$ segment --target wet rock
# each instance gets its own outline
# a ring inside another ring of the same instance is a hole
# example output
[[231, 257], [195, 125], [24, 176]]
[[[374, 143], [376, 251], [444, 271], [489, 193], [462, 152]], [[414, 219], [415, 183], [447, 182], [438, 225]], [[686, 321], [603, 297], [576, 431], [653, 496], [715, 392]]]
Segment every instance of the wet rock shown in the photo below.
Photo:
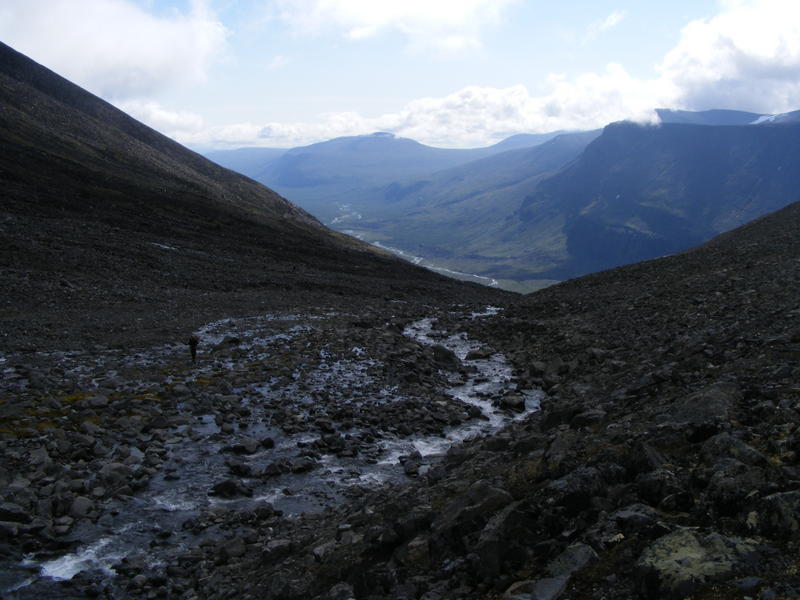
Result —
[[231, 474], [245, 477], [249, 477], [254, 474], [252, 465], [236, 458], [231, 458], [225, 461]]
[[489, 358], [497, 352], [489, 346], [482, 346], [481, 348], [474, 350], [470, 351], [466, 356], [466, 360], [478, 360], [485, 359]]
[[433, 359], [435, 363], [442, 368], [452, 371], [455, 371], [461, 368], [461, 362], [453, 351], [439, 344], [435, 344], [429, 348], [433, 355]]
[[231, 451], [237, 454], [245, 454], [249, 455], [254, 454], [260, 450], [262, 443], [258, 440], [249, 438], [245, 438], [230, 446], [230, 451]]
[[636, 577], [639, 590], [646, 598], [685, 598], [711, 583], [726, 581], [738, 574], [761, 573], [772, 550], [752, 540], [724, 536], [715, 532], [705, 534], [686, 528], [681, 528], [658, 539], [643, 552], [636, 565]]
[[280, 475], [289, 471], [289, 465], [282, 461], [279, 462], [275, 461], [270, 463], [265, 466], [262, 473], [264, 477], [276, 477]]
[[238, 480], [231, 479], [227, 479], [214, 485], [208, 495], [226, 498], [234, 498], [242, 496], [252, 497], [253, 491]]
[[500, 400], [500, 406], [505, 409], [517, 412], [523, 412], [525, 409], [525, 399], [522, 394], [514, 393], [504, 395]]
[[317, 464], [312, 458], [306, 456], [302, 456], [290, 460], [288, 465], [291, 472], [296, 473], [301, 473], [309, 471], [313, 469]]
[[422, 461], [422, 456], [417, 450], [410, 455], [400, 457], [400, 461], [403, 467], [404, 473], [410, 477], [418, 476]]

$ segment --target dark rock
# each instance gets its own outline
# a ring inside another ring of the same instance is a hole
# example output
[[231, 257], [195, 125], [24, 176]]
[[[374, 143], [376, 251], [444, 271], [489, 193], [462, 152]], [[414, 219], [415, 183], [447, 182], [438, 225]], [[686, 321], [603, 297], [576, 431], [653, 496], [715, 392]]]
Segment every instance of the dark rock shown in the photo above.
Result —
[[497, 352], [490, 347], [486, 346], [482, 346], [482, 347], [476, 350], [471, 351], [465, 356], [466, 360], [472, 360], [487, 359]]
[[356, 600], [355, 592], [350, 584], [344, 582], [340, 582], [332, 587], [322, 598], [322, 600]]
[[684, 424], [687, 428], [687, 438], [692, 442], [698, 442], [703, 441], [725, 428], [729, 421], [731, 411], [742, 398], [741, 390], [735, 383], [721, 382], [710, 386], [687, 396], [675, 404], [667, 415], [667, 419], [677, 424]]
[[12, 522], [17, 523], [22, 523], [26, 524], [31, 522], [32, 518], [31, 514], [21, 506], [17, 504], [9, 502], [0, 503], [0, 521]]
[[212, 496], [218, 496], [224, 498], [234, 498], [242, 496], [251, 497], [253, 494], [252, 490], [239, 481], [232, 479], [227, 479], [214, 485], [212, 489], [208, 494]]
[[571, 427], [576, 428], [584, 427], [596, 424], [602, 422], [606, 416], [606, 412], [600, 409], [589, 409], [591, 410], [584, 411], [577, 414], [571, 419], [570, 424]]
[[761, 500], [758, 507], [759, 527], [765, 533], [780, 538], [795, 538], [800, 532], [800, 491], [793, 491], [773, 494], [765, 497]]
[[503, 489], [497, 488], [484, 481], [478, 481], [448, 505], [442, 509], [440, 516], [433, 521], [431, 527], [438, 535], [448, 538], [461, 538], [460, 532], [464, 529], [472, 528], [475, 521], [485, 523], [490, 516], [513, 501], [512, 496]]
[[526, 409], [525, 403], [525, 399], [523, 395], [518, 393], [513, 393], [511, 394], [507, 394], [502, 397], [500, 401], [500, 406], [505, 409], [518, 412], [522, 412]]
[[219, 550], [220, 556], [226, 559], [239, 558], [245, 555], [247, 551], [246, 544], [242, 537], [236, 536], [227, 540], [221, 544]]
[[245, 438], [232, 445], [230, 448], [234, 453], [241, 454], [249, 454], [247, 455], [257, 453], [263, 443], [255, 439]]
[[433, 359], [440, 367], [451, 371], [455, 371], [461, 368], [461, 362], [453, 351], [441, 345], [437, 344], [430, 347], [433, 354]]
[[131, 467], [122, 463], [112, 462], [106, 464], [100, 469], [99, 474], [100, 478], [108, 485], [112, 487], [121, 487], [129, 484], [133, 474]]
[[767, 480], [765, 472], [760, 468], [750, 466], [733, 459], [722, 459], [713, 468], [713, 474], [710, 479], [705, 494], [705, 498], [720, 514], [731, 515], [735, 514], [744, 498], [763, 487]]
[[706, 441], [703, 445], [701, 452], [704, 461], [708, 466], [712, 466], [718, 462], [721, 458], [731, 458], [748, 465], [759, 466], [765, 466], [769, 463], [767, 459], [763, 454], [742, 441], [732, 436], [728, 433], [724, 432], [714, 436]]
[[87, 517], [94, 507], [94, 503], [90, 499], [83, 496], [77, 496], [73, 501], [69, 513], [71, 517], [78, 518]]
[[550, 574], [554, 577], [569, 577], [593, 562], [597, 561], [598, 557], [597, 553], [588, 545], [581, 543], [577, 543], [569, 546], [558, 556], [549, 563], [547, 569]]
[[547, 500], [550, 504], [563, 507], [567, 510], [567, 514], [575, 514], [589, 506], [592, 497], [602, 495], [606, 488], [599, 471], [593, 467], [581, 467], [548, 484], [544, 491]]
[[302, 456], [293, 459], [289, 461], [289, 469], [294, 473], [299, 473], [306, 472], [311, 470], [315, 467], [317, 463], [310, 457]]

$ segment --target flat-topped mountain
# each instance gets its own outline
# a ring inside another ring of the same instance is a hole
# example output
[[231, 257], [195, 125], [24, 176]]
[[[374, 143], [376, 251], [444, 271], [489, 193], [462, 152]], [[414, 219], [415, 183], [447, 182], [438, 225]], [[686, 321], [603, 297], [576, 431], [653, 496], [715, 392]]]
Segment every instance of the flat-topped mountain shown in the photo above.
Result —
[[550, 278], [561, 279], [678, 252], [797, 200], [800, 181], [800, 127], [791, 123], [780, 125], [708, 126], [681, 124], [650, 126], [621, 123], [608, 126], [600, 137], [589, 145], [578, 160], [542, 183], [521, 203], [516, 222], [508, 225], [507, 234], [517, 240], [528, 240], [531, 253], [523, 263], [529, 272], [538, 272]]

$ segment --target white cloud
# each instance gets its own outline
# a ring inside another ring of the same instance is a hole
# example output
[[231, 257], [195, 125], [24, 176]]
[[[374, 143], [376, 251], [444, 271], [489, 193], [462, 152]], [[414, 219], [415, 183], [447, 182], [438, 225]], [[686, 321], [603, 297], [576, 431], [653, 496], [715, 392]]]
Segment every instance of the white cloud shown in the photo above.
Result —
[[590, 42], [599, 37], [602, 33], [615, 27], [626, 17], [626, 12], [623, 10], [615, 10], [604, 19], [591, 23], [584, 38], [584, 43]]
[[691, 109], [719, 108], [740, 109], [762, 112], [779, 112], [800, 108], [800, 3], [795, 0], [761, 0], [750, 2], [726, 2], [724, 11], [711, 19], [692, 21], [682, 30], [680, 42], [665, 57], [659, 68], [662, 79], [672, 86], [676, 103]]
[[194, 0], [188, 13], [175, 12], [165, 17], [154, 16], [130, 0], [81, 0], [78, 4], [73, 0], [4, 0], [0, 12], [0, 36], [6, 43], [71, 80], [106, 98], [119, 99], [145, 97], [166, 88], [205, 81], [208, 64], [223, 48], [226, 35], [225, 27], [214, 17], [205, 0]]
[[251, 145], [283, 147], [301, 145], [341, 136], [387, 131], [434, 146], [471, 147], [484, 146], [519, 132], [589, 129], [626, 118], [648, 121], [654, 118], [652, 99], [658, 92], [659, 82], [641, 82], [631, 77], [619, 65], [611, 65], [603, 75], [586, 74], [572, 80], [558, 76], [550, 77], [550, 94], [532, 97], [525, 86], [520, 85], [504, 88], [470, 86], [442, 98], [425, 98], [411, 101], [398, 112], [369, 118], [350, 112], [327, 115], [316, 123], [270, 123], [260, 126], [253, 124], [240, 124], [193, 132], [177, 132], [175, 137], [181, 142], [202, 147], [233, 147]]
[[165, 108], [155, 101], [139, 100], [130, 100], [116, 103], [117, 107], [137, 119], [157, 130], [176, 137], [181, 135], [194, 133], [202, 130], [204, 126], [203, 118], [199, 115], [186, 111], [172, 111]]
[[[433, 145], [459, 147], [486, 145], [513, 133], [596, 128], [623, 118], [646, 122], [654, 118], [653, 108], [663, 107], [695, 109], [726, 108], [771, 113], [800, 109], [800, 3], [795, 0], [725, 0], [718, 16], [689, 23], [683, 30], [678, 44], [665, 55], [652, 80], [632, 77], [621, 65], [611, 64], [601, 73], [585, 73], [574, 76], [551, 74], [544, 93], [532, 96], [522, 84], [506, 88], [469, 86], [444, 97], [416, 99], [394, 113], [371, 117], [350, 113], [325, 115], [316, 123], [279, 123], [238, 125], [178, 135], [182, 142], [203, 145], [237, 145], [296, 146], [334, 137], [383, 130]], [[402, 22], [407, 13], [400, 3], [309, 0], [299, 3], [314, 16], [336, 17], [341, 24], [349, 24], [351, 37], [373, 35], [386, 27], [404, 27], [392, 22], [392, 18]], [[454, 8], [457, 4], [428, 2], [433, 7], [426, 18], [435, 23], [444, 13], [444, 4]], [[614, 12], [596, 26], [598, 31], [616, 26], [625, 14]], [[468, 21], [485, 4], [465, 2], [461, 18]], [[355, 11], [357, 6], [374, 7], [357, 18]], [[407, 0], [407, 5], [420, 6], [415, 1]]]
[[331, 27], [344, 30], [346, 37], [352, 40], [366, 39], [388, 31], [396, 31], [406, 36], [412, 46], [431, 47], [450, 52], [479, 47], [481, 32], [485, 27], [498, 22], [506, 8], [519, 0], [281, 0], [275, 0], [278, 17], [307, 32], [317, 31]]
[[285, 56], [281, 55], [276, 55], [268, 62], [266, 66], [267, 70], [277, 70], [283, 68], [290, 62]]

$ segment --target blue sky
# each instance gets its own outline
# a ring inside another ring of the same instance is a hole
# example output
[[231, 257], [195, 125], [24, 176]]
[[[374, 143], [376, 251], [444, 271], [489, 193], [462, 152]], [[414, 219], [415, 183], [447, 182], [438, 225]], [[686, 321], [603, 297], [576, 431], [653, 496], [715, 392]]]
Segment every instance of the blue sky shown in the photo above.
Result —
[[291, 147], [339, 136], [386, 130], [433, 145], [454, 147], [483, 146], [515, 133], [599, 127], [618, 119], [650, 120], [657, 106], [690, 109], [727, 108], [773, 113], [800, 108], [800, 3], [796, 0], [676, 0], [670, 3], [642, 1], [434, 0], [4, 0], [0, 8], [0, 39], [184, 144], [200, 149], [251, 146]]

